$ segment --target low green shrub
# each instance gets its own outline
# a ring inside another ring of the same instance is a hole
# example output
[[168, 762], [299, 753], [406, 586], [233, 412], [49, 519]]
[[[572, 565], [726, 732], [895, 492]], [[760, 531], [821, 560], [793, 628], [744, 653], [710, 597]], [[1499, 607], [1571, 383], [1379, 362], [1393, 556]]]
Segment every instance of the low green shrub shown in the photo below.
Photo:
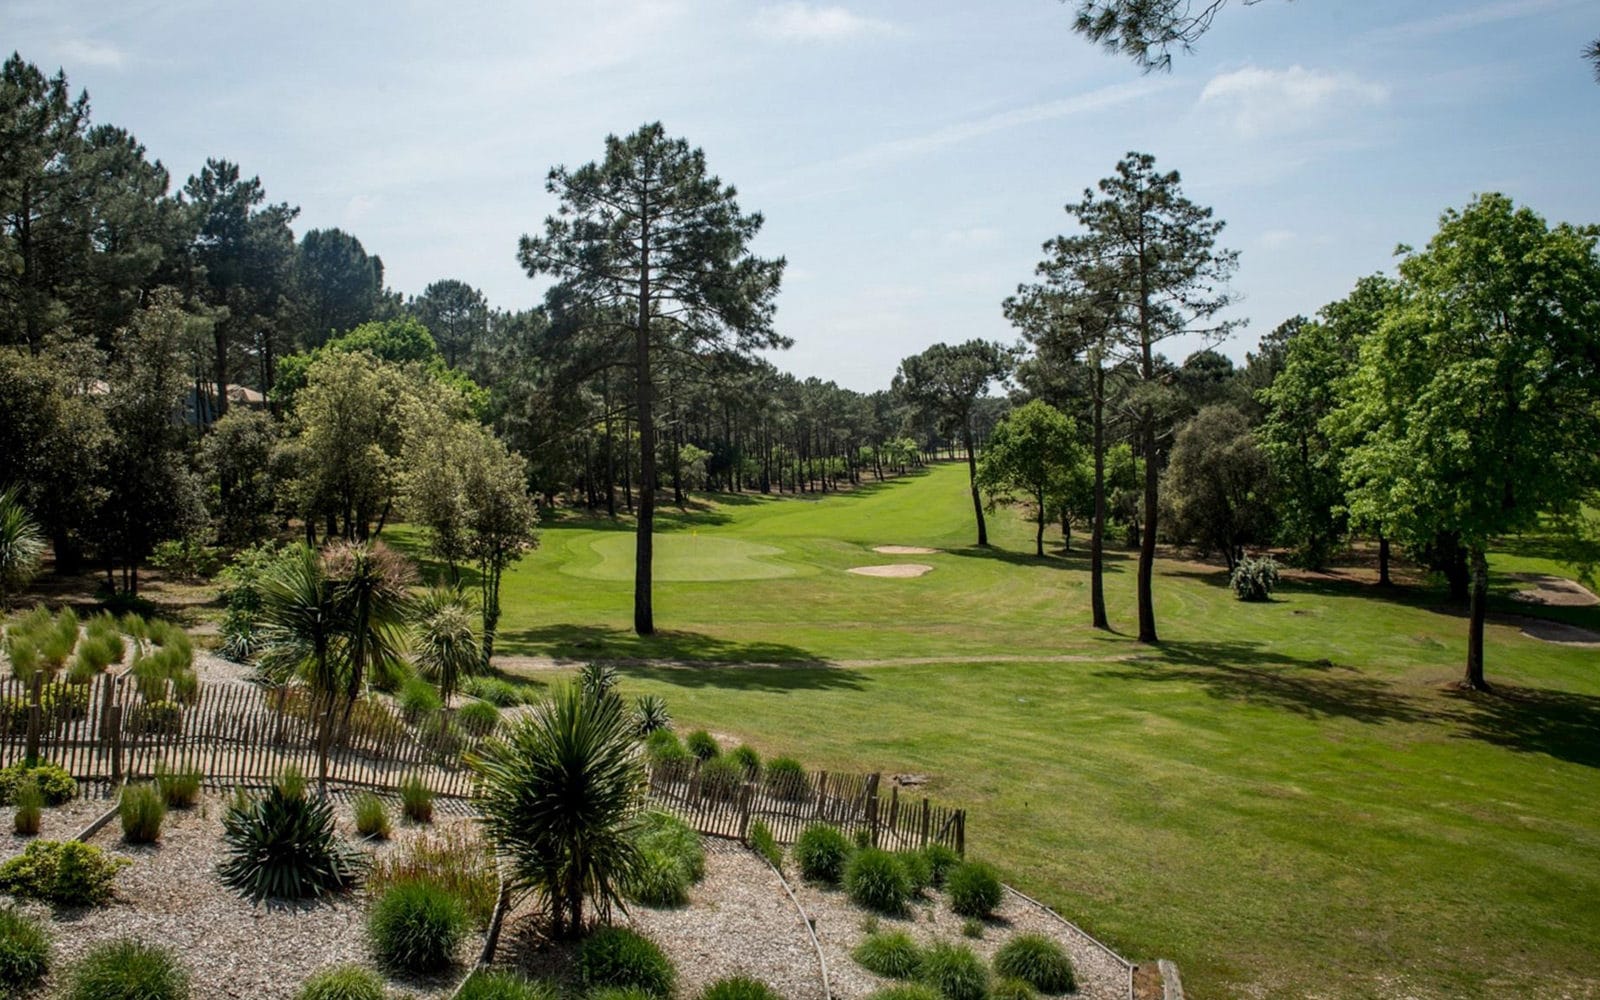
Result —
[[762, 771], [762, 759], [758, 751], [745, 744], [741, 744], [727, 755], [742, 768], [749, 779], [756, 780], [760, 778]]
[[36, 840], [27, 844], [22, 854], [11, 858], [0, 864], [0, 891], [66, 906], [83, 906], [104, 903], [110, 898], [116, 872], [131, 863], [126, 859], [106, 855], [99, 847], [75, 841]]
[[388, 839], [392, 831], [392, 825], [387, 808], [381, 798], [371, 793], [363, 793], [356, 798], [353, 804], [353, 810], [357, 832], [363, 837], [371, 839]]
[[665, 700], [659, 695], [641, 695], [635, 701], [633, 711], [633, 719], [638, 732], [642, 736], [648, 736], [654, 732], [670, 728], [671, 720]]
[[803, 876], [808, 880], [836, 885], [842, 880], [846, 863], [853, 850], [851, 843], [837, 828], [826, 824], [815, 824], [804, 829], [793, 846], [792, 853]]
[[523, 688], [502, 678], [490, 676], [473, 676], [466, 679], [463, 685], [463, 692], [502, 708], [520, 705], [527, 700]]
[[650, 812], [643, 816], [633, 835], [639, 854], [639, 867], [623, 885], [624, 896], [634, 901], [656, 907], [680, 906], [688, 902], [688, 888], [703, 876], [705, 860], [700, 835], [677, 817], [661, 812]]
[[745, 782], [745, 770], [731, 755], [720, 754], [702, 761], [699, 772], [700, 791], [702, 795], [716, 800], [729, 801], [737, 798]]
[[54, 807], [71, 800], [77, 793], [77, 783], [65, 769], [52, 763], [40, 761], [30, 765], [23, 761], [19, 761], [0, 770], [0, 804], [10, 803], [19, 784], [26, 781], [35, 783], [44, 797], [45, 804]]
[[879, 990], [869, 995], [867, 1000], [942, 1000], [941, 996], [937, 990], [922, 983], [902, 983]]
[[275, 781], [274, 786], [285, 799], [304, 799], [308, 786], [307, 778], [297, 765], [291, 764], [284, 768]]
[[35, 641], [40, 654], [39, 669], [44, 671], [48, 677], [53, 677], [64, 665], [67, 659], [71, 654], [76, 643], [76, 636], [67, 636], [56, 630], [52, 629], [40, 634]]
[[655, 995], [646, 990], [636, 987], [598, 987], [587, 991], [582, 994], [585, 1000], [656, 1000]]
[[869, 933], [851, 953], [856, 962], [868, 970], [881, 976], [897, 979], [914, 979], [922, 967], [923, 951], [905, 931]]
[[468, 927], [468, 917], [459, 900], [450, 891], [425, 881], [415, 881], [396, 884], [378, 897], [369, 914], [368, 929], [374, 953], [382, 964], [411, 973], [428, 973], [448, 968], [454, 961], [456, 949]]
[[676, 980], [676, 972], [668, 958], [653, 941], [626, 927], [606, 926], [598, 929], [582, 941], [578, 949], [575, 963], [580, 983], [587, 991], [611, 987], [638, 989], [663, 1000], [670, 997]]
[[930, 886], [943, 888], [949, 872], [960, 864], [963, 859], [954, 849], [942, 844], [931, 843], [921, 849], [921, 853], [928, 862], [930, 874]]
[[191, 808], [198, 800], [202, 786], [203, 776], [198, 766], [186, 761], [174, 769], [164, 761], [157, 764], [155, 771], [155, 783], [168, 807], [175, 808]]
[[846, 863], [843, 878], [844, 887], [851, 900], [861, 906], [880, 913], [895, 914], [903, 912], [911, 891], [911, 883], [901, 859], [888, 851], [871, 847], [855, 851]]
[[138, 844], [153, 843], [159, 839], [166, 812], [166, 801], [158, 789], [152, 784], [125, 785], [119, 797], [118, 812], [125, 840], [130, 843]]
[[623, 895], [629, 900], [646, 906], [662, 908], [682, 906], [688, 902], [690, 881], [680, 864], [668, 854], [660, 850], [645, 848], [639, 851], [636, 867], [622, 886]]
[[28, 778], [18, 784], [12, 797], [14, 806], [13, 819], [14, 832], [19, 835], [34, 836], [39, 833], [45, 801], [44, 795], [35, 779]]
[[189, 977], [175, 953], [168, 949], [144, 944], [132, 939], [121, 939], [93, 947], [71, 971], [63, 1000], [184, 1000], [190, 996]]
[[1002, 887], [997, 874], [991, 866], [978, 862], [964, 862], [949, 872], [946, 881], [946, 888], [950, 898], [952, 910], [958, 915], [982, 918], [987, 918], [1002, 899]]
[[50, 966], [50, 939], [41, 924], [10, 906], [0, 907], [0, 995], [9, 996], [24, 991], [44, 977]]
[[993, 956], [994, 972], [1003, 977], [1022, 980], [1041, 993], [1056, 994], [1071, 992], [1077, 987], [1072, 963], [1063, 948], [1050, 938], [1037, 934], [1022, 934], [1006, 942]]
[[333, 807], [327, 799], [305, 797], [302, 785], [296, 796], [292, 781], [286, 792], [282, 779], [259, 799], [245, 798], [224, 812], [223, 821], [226, 856], [218, 871], [225, 885], [256, 903], [266, 899], [298, 899], [319, 897], [348, 888], [359, 881], [366, 864], [365, 856], [337, 838]]
[[895, 854], [907, 876], [911, 895], [918, 895], [932, 885], [932, 866], [924, 852], [920, 850], [905, 850]]
[[1238, 600], [1250, 602], [1263, 602], [1269, 600], [1279, 581], [1279, 568], [1272, 556], [1268, 555], [1260, 558], [1246, 556], [1239, 560], [1230, 577], [1230, 587]]
[[149, 557], [150, 564], [176, 578], [187, 580], [199, 580], [215, 576], [222, 567], [223, 559], [219, 550], [206, 545], [199, 538], [169, 539], [158, 543]]
[[479, 969], [463, 983], [454, 1000], [560, 1000], [560, 991], [548, 981], [528, 978], [512, 971]]
[[44, 666], [44, 659], [39, 646], [33, 638], [8, 631], [5, 643], [5, 649], [12, 668], [13, 675], [24, 683], [31, 683], [34, 677]]
[[792, 757], [776, 757], [767, 762], [764, 769], [764, 783], [769, 792], [778, 798], [788, 801], [801, 801], [809, 798], [811, 791], [809, 776], [800, 762]]
[[721, 748], [717, 740], [704, 729], [692, 731], [685, 739], [685, 744], [690, 753], [702, 761], [706, 761], [721, 755]]
[[442, 702], [436, 688], [429, 681], [419, 676], [413, 676], [402, 683], [397, 698], [403, 715], [410, 722], [415, 723], [424, 717], [440, 710]]
[[918, 978], [926, 985], [933, 987], [947, 1000], [984, 1000], [988, 993], [989, 973], [983, 962], [968, 946], [936, 941], [924, 954]]
[[466, 702], [456, 711], [456, 722], [463, 732], [474, 737], [483, 737], [492, 733], [500, 722], [500, 711], [496, 706], [486, 701], [474, 699]]
[[342, 965], [323, 970], [315, 974], [304, 983], [295, 1000], [384, 1000], [385, 992], [383, 980], [373, 972], [356, 965]]
[[645, 750], [647, 758], [654, 764], [669, 764], [682, 763], [695, 759], [685, 747], [677, 734], [669, 729], [658, 729], [647, 736], [645, 740]]
[[968, 917], [963, 920], [961, 930], [963, 936], [972, 939], [980, 939], [985, 936], [985, 923], [979, 918]]
[[415, 823], [431, 823], [434, 815], [434, 793], [420, 775], [413, 774], [402, 782], [399, 788], [402, 814], [409, 820]]
[[990, 1000], [1037, 1000], [1038, 994], [1030, 984], [1024, 980], [1015, 978], [1000, 978], [993, 986], [990, 992]]
[[783, 851], [770, 828], [763, 820], [756, 819], [751, 822], [749, 829], [749, 844], [776, 869], [782, 871]]
[[709, 984], [699, 993], [698, 1000], [782, 1000], [779, 994], [765, 983], [747, 976], [735, 976], [719, 979]]
[[102, 672], [117, 658], [111, 643], [102, 637], [94, 636], [86, 636], [78, 645], [74, 661], [73, 669], [91, 677]]
[[698, 882], [705, 874], [705, 852], [701, 835], [680, 818], [664, 811], [654, 810], [645, 813], [640, 817], [635, 837], [640, 848], [661, 850], [681, 866], [691, 881]]

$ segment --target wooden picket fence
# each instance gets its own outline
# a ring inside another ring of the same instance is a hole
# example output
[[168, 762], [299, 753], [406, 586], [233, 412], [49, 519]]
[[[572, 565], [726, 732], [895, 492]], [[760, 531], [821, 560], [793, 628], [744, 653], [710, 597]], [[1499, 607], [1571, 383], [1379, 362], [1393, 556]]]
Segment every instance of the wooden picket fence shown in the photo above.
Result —
[[[132, 677], [105, 674], [81, 684], [0, 679], [0, 767], [31, 758], [57, 763], [79, 780], [117, 781], [151, 777], [158, 766], [198, 768], [209, 784], [220, 787], [269, 783], [292, 764], [314, 781], [319, 775], [320, 722], [328, 703], [299, 686], [276, 687], [237, 682], [202, 684], [192, 697], [182, 699], [171, 691], [142, 693]], [[417, 775], [439, 796], [464, 797], [471, 793], [471, 777], [461, 758], [477, 744], [479, 735], [463, 732], [437, 710], [409, 720], [382, 701], [362, 700], [352, 706], [340, 699], [329, 739], [328, 780], [346, 785], [390, 789]]]
[[937, 842], [965, 854], [965, 810], [932, 804], [927, 797], [902, 796], [900, 787], [892, 783], [885, 795], [880, 774], [807, 773], [731, 778], [723, 771], [703, 771], [700, 760], [687, 762], [653, 763], [649, 766], [649, 796], [657, 804], [677, 814], [702, 833], [747, 841], [752, 822], [760, 819], [780, 843], [792, 843], [804, 828], [818, 822], [834, 825], [851, 837], [864, 830], [871, 843], [891, 849], [919, 848]]

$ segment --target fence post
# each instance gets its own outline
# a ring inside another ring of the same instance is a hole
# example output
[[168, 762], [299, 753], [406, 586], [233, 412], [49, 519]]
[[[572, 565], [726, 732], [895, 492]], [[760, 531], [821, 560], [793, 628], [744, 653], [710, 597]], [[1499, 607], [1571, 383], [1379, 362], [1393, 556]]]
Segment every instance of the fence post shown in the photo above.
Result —
[[879, 791], [880, 774], [875, 772], [869, 775], [866, 782], [864, 792], [866, 800], [866, 820], [869, 831], [870, 842], [874, 847], [879, 845]]
[[920, 847], [927, 847], [930, 841], [931, 827], [931, 810], [928, 798], [924, 797], [921, 804], [920, 831]]
[[739, 820], [738, 838], [741, 843], [748, 844], [748, 835], [751, 818], [751, 808], [753, 796], [752, 786], [747, 783], [741, 788], [739, 804], [740, 809]]
[[39, 758], [42, 720], [41, 701], [43, 675], [42, 671], [35, 674], [32, 680], [30, 699], [28, 709], [28, 725], [26, 739], [25, 761], [31, 764]]
[[814, 818], [823, 819], [825, 806], [828, 777], [828, 772], [822, 770], [818, 777], [816, 798], [815, 803]]
[[899, 837], [898, 822], [899, 811], [898, 792], [899, 784], [891, 783], [891, 799], [887, 826], [891, 837], [898, 841]]
[[964, 857], [964, 829], [965, 809], [957, 810], [955, 817], [956, 821], [956, 850], [959, 856]]
[[122, 776], [122, 759], [123, 705], [117, 704], [111, 707], [109, 711], [109, 720], [111, 743], [111, 774], [113, 783], [120, 783]]

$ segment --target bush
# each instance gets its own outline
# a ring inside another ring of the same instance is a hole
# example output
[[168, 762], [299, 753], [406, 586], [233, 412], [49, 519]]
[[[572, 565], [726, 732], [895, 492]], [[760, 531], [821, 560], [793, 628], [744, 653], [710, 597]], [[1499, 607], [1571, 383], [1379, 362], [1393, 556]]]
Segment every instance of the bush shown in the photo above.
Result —
[[759, 779], [762, 772], [762, 760], [758, 751], [747, 745], [742, 744], [728, 754], [743, 770], [751, 780]]
[[1022, 980], [1041, 993], [1055, 994], [1071, 992], [1076, 988], [1075, 975], [1070, 959], [1059, 944], [1047, 937], [1037, 934], [1022, 934], [1005, 943], [994, 955], [993, 963], [996, 973], [1003, 977]]
[[37, 643], [29, 637], [16, 634], [14, 625], [12, 630], [8, 631], [5, 644], [6, 653], [11, 662], [13, 676], [28, 684], [44, 665], [43, 656]]
[[24, 990], [40, 980], [48, 972], [50, 961], [50, 942], [47, 934], [40, 924], [12, 907], [0, 907], [0, 992], [8, 996]]
[[467, 702], [460, 707], [456, 714], [456, 721], [463, 732], [475, 737], [483, 737], [493, 732], [500, 720], [500, 711], [496, 706], [486, 701], [476, 699]]
[[756, 819], [751, 822], [749, 830], [750, 845], [776, 869], [782, 872], [783, 852], [770, 828], [761, 819]]
[[275, 781], [274, 786], [285, 799], [304, 799], [308, 785], [306, 777], [297, 765], [291, 764], [284, 768]]
[[691, 754], [702, 761], [707, 761], [720, 755], [721, 749], [717, 741], [706, 731], [702, 729], [690, 733], [685, 740], [686, 747]]
[[654, 994], [637, 987], [602, 987], [589, 990], [583, 995], [586, 1000], [657, 1000]]
[[42, 687], [40, 697], [41, 714], [48, 723], [67, 722], [84, 718], [88, 713], [90, 692], [86, 683], [49, 683]]
[[868, 934], [852, 952], [854, 960], [868, 970], [881, 976], [898, 979], [914, 979], [921, 969], [923, 956], [921, 948], [904, 932], [893, 932]]
[[704, 874], [704, 851], [699, 834], [676, 817], [660, 812], [651, 812], [644, 815], [633, 839], [639, 851], [639, 865], [623, 885], [624, 896], [645, 905], [661, 907], [682, 905], [688, 901], [688, 888]]
[[988, 991], [989, 972], [981, 960], [968, 946], [936, 942], [924, 954], [919, 976], [923, 983], [936, 989], [947, 1000], [984, 1000]]
[[712, 757], [702, 762], [699, 772], [701, 794], [714, 800], [729, 801], [737, 798], [745, 782], [745, 770], [731, 755], [722, 754]]
[[454, 961], [456, 949], [467, 928], [468, 916], [454, 894], [429, 882], [414, 881], [397, 884], [385, 891], [373, 905], [368, 922], [369, 935], [376, 958], [385, 965], [411, 973], [428, 973], [448, 968]]
[[639, 848], [659, 850], [673, 858], [684, 870], [690, 881], [698, 882], [703, 877], [705, 868], [705, 854], [701, 835], [681, 819], [669, 813], [651, 810], [641, 817], [635, 838]]
[[76, 637], [66, 635], [53, 628], [39, 635], [36, 641], [41, 660], [40, 667], [48, 677], [54, 676], [62, 667], [75, 646]]
[[178, 702], [169, 700], [143, 701], [135, 706], [129, 717], [129, 731], [135, 735], [172, 735], [181, 732], [183, 721], [183, 707]]
[[997, 874], [990, 866], [977, 862], [965, 862], [950, 871], [947, 877], [947, 888], [950, 898], [952, 910], [958, 915], [982, 918], [987, 918], [1002, 899], [1002, 888]]
[[809, 880], [837, 885], [843, 877], [845, 866], [853, 849], [851, 844], [837, 828], [824, 824], [816, 824], [806, 828], [800, 835], [793, 846], [793, 854], [803, 876]]
[[15, 833], [19, 835], [32, 836], [37, 835], [40, 829], [45, 798], [36, 781], [29, 777], [18, 784], [12, 797], [14, 804], [13, 824]]
[[634, 704], [633, 717], [640, 736], [648, 736], [657, 731], [668, 729], [672, 722], [664, 699], [657, 695], [644, 695], [637, 698]]
[[37, 786], [43, 796], [46, 805], [57, 806], [71, 800], [77, 793], [77, 783], [66, 770], [57, 765], [46, 762], [37, 762], [30, 766], [24, 760], [0, 769], [0, 804], [11, 803], [18, 785], [26, 781], [31, 781]]
[[487, 927], [498, 899], [499, 883], [495, 859], [488, 844], [471, 825], [453, 825], [446, 828], [407, 838], [398, 846], [377, 859], [370, 873], [368, 888], [374, 898], [396, 884], [424, 881], [452, 892], [476, 927]]
[[934, 887], [944, 887], [949, 872], [962, 863], [962, 857], [953, 849], [940, 843], [931, 843], [921, 849], [921, 853], [928, 863], [930, 876], [930, 885]]
[[175, 808], [190, 808], [198, 801], [202, 783], [202, 775], [200, 769], [192, 763], [186, 762], [178, 769], [171, 768], [163, 761], [155, 768], [155, 783], [168, 807]]
[[990, 1000], [1037, 1000], [1037, 994], [1033, 987], [1025, 980], [1013, 978], [1001, 978], [994, 985], [990, 993]]
[[333, 808], [327, 799], [288, 794], [281, 780], [260, 799], [246, 801], [228, 809], [223, 818], [227, 857], [218, 869], [223, 883], [256, 903], [266, 899], [295, 899], [319, 897], [350, 887], [361, 878], [365, 857], [337, 838]]
[[802, 764], [792, 757], [777, 757], [766, 763], [764, 771], [764, 782], [767, 789], [776, 797], [790, 801], [800, 801], [808, 798], [811, 793], [809, 777]]
[[73, 666], [74, 673], [87, 678], [103, 672], [116, 658], [111, 643], [100, 637], [85, 637], [79, 644]]
[[677, 907], [688, 903], [690, 880], [680, 864], [668, 854], [656, 849], [641, 849], [634, 869], [622, 885], [623, 894], [628, 900], [652, 907]]
[[97, 905], [110, 899], [115, 874], [130, 863], [127, 859], [107, 856], [99, 847], [75, 841], [38, 840], [28, 844], [23, 853], [0, 864], [0, 891], [66, 906]]
[[898, 852], [894, 855], [901, 865], [907, 877], [911, 895], [919, 895], [932, 884], [932, 865], [922, 850], [909, 850]]
[[904, 983], [882, 989], [869, 995], [867, 1000], [943, 1000], [937, 990], [921, 983]]
[[214, 577], [221, 568], [222, 560], [218, 550], [207, 546], [197, 539], [166, 540], [157, 544], [149, 559], [151, 565], [177, 578], [188, 580]]
[[392, 831], [392, 825], [384, 802], [376, 794], [364, 793], [355, 798], [353, 808], [357, 832], [363, 837], [371, 839], [388, 839]]
[[119, 798], [118, 811], [125, 840], [135, 844], [152, 843], [159, 839], [166, 812], [166, 801], [153, 784], [126, 785]]
[[316, 973], [303, 984], [296, 1000], [384, 1000], [385, 991], [382, 979], [369, 970], [353, 965], [346, 965], [330, 968]]
[[434, 810], [434, 793], [419, 775], [414, 774], [403, 781], [399, 789], [402, 814], [410, 821], [424, 824], [432, 822]]
[[1276, 561], [1269, 555], [1260, 558], [1244, 557], [1237, 563], [1230, 577], [1230, 586], [1238, 600], [1253, 602], [1267, 601], [1279, 583], [1279, 571]]
[[782, 1000], [778, 993], [761, 981], [745, 976], [734, 976], [720, 979], [706, 986], [699, 995], [698, 1000]]
[[167, 949], [144, 944], [132, 939], [121, 939], [93, 947], [71, 972], [64, 1000], [181, 1000], [190, 996], [189, 978], [175, 954]]
[[398, 700], [402, 713], [408, 721], [415, 723], [424, 717], [440, 710], [442, 703], [436, 688], [423, 677], [415, 676], [406, 680], [401, 686], [398, 696]]
[[455, 1000], [559, 1000], [559, 991], [547, 981], [530, 979], [512, 971], [479, 969], [470, 976], [455, 995]]
[[963, 920], [961, 930], [963, 936], [972, 939], [980, 939], [984, 937], [985, 929], [984, 922], [978, 918], [968, 917]]
[[677, 734], [668, 729], [658, 729], [647, 736], [645, 740], [645, 750], [647, 758], [654, 764], [668, 764], [686, 762], [694, 758], [686, 749]]
[[474, 676], [466, 679], [463, 688], [463, 692], [502, 708], [520, 705], [526, 700], [522, 688], [501, 678], [489, 676]]
[[857, 904], [880, 913], [897, 914], [903, 911], [911, 891], [911, 884], [901, 860], [893, 854], [879, 848], [867, 848], [856, 851], [845, 865], [843, 884], [851, 900]]
[[670, 998], [677, 976], [671, 962], [654, 942], [627, 927], [600, 927], [580, 944], [576, 958], [576, 964], [580, 983], [587, 990], [611, 987], [636, 988], [658, 998]]

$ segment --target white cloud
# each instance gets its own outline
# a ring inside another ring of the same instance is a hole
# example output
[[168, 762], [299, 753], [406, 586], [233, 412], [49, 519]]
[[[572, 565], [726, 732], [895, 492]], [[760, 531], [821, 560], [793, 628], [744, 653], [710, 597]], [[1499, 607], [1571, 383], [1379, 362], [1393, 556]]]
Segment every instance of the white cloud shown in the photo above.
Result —
[[110, 68], [121, 68], [127, 61], [126, 54], [112, 44], [83, 38], [72, 38], [58, 43], [55, 47], [55, 51], [65, 65], [72, 66], [90, 66]]
[[761, 9], [755, 17], [755, 26], [758, 32], [768, 37], [788, 41], [836, 41], [870, 35], [887, 33], [893, 30], [888, 22], [856, 14], [841, 6], [828, 6], [799, 2], [790, 2]]
[[1390, 93], [1388, 87], [1349, 75], [1321, 72], [1296, 65], [1284, 70], [1272, 70], [1251, 66], [1212, 77], [1198, 98], [1201, 105], [1216, 109], [1228, 118], [1236, 131], [1244, 137], [1303, 130], [1320, 126], [1330, 117], [1361, 108], [1378, 106], [1387, 102]]
[[1378, 29], [1373, 36], [1390, 40], [1408, 40], [1449, 34], [1468, 29], [1536, 15], [1550, 11], [1576, 6], [1590, 0], [1498, 0], [1483, 5], [1401, 23], [1390, 27]]

